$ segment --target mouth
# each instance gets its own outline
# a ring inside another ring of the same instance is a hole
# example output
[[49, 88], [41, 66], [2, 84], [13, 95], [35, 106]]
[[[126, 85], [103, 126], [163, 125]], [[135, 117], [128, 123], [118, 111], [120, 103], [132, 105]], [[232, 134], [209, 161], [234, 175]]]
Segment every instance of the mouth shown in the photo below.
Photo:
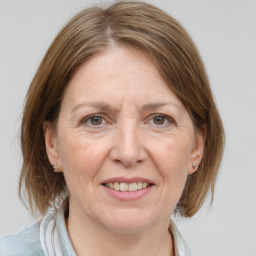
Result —
[[102, 186], [107, 193], [112, 197], [118, 200], [125, 201], [130, 201], [138, 200], [145, 197], [147, 194], [151, 194], [151, 191], [154, 191], [154, 187], [156, 186], [153, 181], [145, 178], [139, 177], [130, 177], [132, 178], [124, 177], [116, 177], [105, 180], [101, 184]]
[[116, 191], [125, 192], [134, 192], [145, 189], [149, 187], [154, 185], [153, 183], [138, 181], [140, 182], [129, 182], [131, 183], [125, 182], [120, 182], [114, 181], [116, 182], [110, 182], [102, 183], [102, 185], [108, 188]]

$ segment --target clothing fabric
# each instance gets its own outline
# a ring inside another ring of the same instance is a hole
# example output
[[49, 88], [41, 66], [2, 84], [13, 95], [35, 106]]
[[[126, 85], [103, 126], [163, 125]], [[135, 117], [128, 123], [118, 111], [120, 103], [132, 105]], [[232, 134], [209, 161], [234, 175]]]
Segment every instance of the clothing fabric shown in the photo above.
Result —
[[[59, 207], [61, 208], [57, 210], [50, 209], [40, 222], [39, 221], [30, 227], [18, 234], [0, 238], [0, 256], [69, 256], [76, 256], [75, 252], [70, 241], [66, 227], [63, 207]], [[186, 243], [183, 239], [180, 233], [172, 221], [170, 221], [170, 228], [169, 228], [174, 240], [175, 252], [175, 256], [192, 256], [192, 255]]]

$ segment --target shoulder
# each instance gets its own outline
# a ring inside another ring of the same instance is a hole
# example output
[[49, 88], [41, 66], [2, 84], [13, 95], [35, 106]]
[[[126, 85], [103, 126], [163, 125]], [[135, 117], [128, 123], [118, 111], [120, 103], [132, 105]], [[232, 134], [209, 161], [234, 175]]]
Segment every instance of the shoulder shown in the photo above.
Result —
[[41, 256], [39, 255], [44, 255], [40, 242], [40, 222], [37, 222], [37, 223], [19, 233], [15, 235], [12, 235], [0, 238], [0, 255], [11, 256], [17, 256], [24, 255], [29, 256], [36, 255]]

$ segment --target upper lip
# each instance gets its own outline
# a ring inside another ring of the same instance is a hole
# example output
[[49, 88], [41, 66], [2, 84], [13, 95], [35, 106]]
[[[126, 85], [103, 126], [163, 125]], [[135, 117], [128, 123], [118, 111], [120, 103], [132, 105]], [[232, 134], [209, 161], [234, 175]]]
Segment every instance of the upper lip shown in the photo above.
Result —
[[126, 183], [143, 182], [145, 182], [149, 184], [153, 184], [154, 186], [154, 182], [151, 180], [146, 178], [138, 177], [129, 177], [131, 178], [123, 177], [112, 177], [114, 178], [110, 178], [102, 182], [102, 184], [109, 183], [120, 182], [118, 183], [122, 182]]

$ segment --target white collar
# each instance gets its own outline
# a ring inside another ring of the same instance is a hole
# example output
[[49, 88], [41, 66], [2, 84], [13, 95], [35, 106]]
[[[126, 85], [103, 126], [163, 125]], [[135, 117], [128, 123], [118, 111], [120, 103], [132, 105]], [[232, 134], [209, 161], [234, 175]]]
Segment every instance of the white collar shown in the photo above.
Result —
[[[75, 252], [73, 248], [67, 232], [65, 221], [63, 205], [57, 210], [49, 209], [47, 213], [43, 218], [40, 225], [40, 240], [42, 248], [44, 252], [45, 256], [76, 256]], [[170, 221], [169, 229], [173, 237], [175, 250], [175, 256], [192, 256], [192, 255], [186, 243], [183, 239], [180, 233], [175, 225], [171, 219]]]

